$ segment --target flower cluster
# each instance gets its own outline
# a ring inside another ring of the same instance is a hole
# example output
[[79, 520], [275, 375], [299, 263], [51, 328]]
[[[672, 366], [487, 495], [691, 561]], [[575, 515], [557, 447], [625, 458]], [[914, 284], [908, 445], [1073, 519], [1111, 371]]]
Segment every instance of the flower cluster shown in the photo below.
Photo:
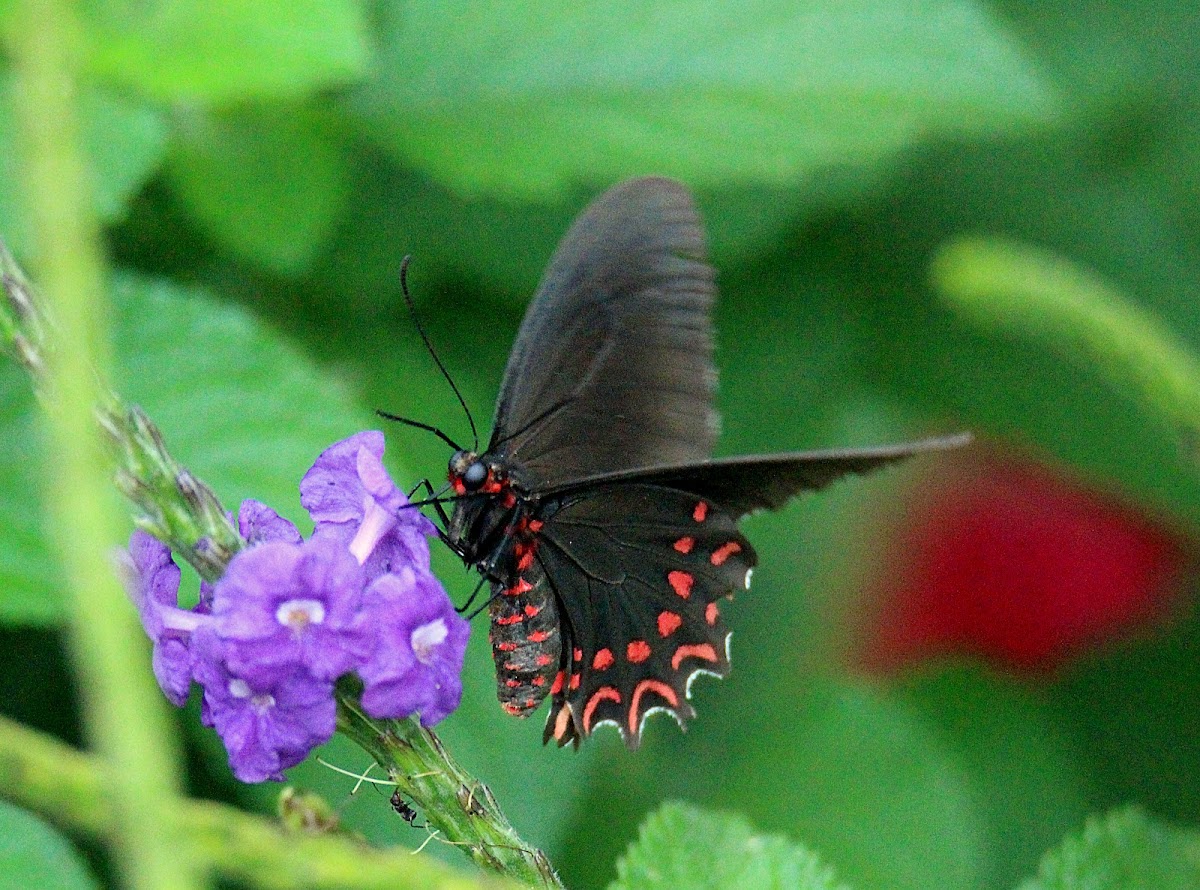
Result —
[[461, 696], [460, 676], [469, 629], [429, 570], [428, 537], [436, 531], [396, 487], [382, 465], [383, 435], [370, 430], [348, 438], [324, 451], [300, 483], [301, 501], [315, 523], [313, 536], [304, 541], [295, 526], [264, 504], [249, 499], [240, 506], [237, 525], [248, 546], [233, 558], [219, 582], [201, 585], [199, 603], [191, 610], [179, 607], [180, 571], [166, 546], [144, 532], [133, 532], [129, 549], [130, 588], [145, 630], [153, 642], [153, 672], [168, 699], [179, 707], [186, 701], [193, 679], [203, 688], [202, 719], [224, 740], [233, 773], [244, 782], [275, 779], [334, 734], [336, 715], [334, 682], [354, 671], [363, 681], [362, 707], [375, 718], [401, 718], [418, 713], [423, 726], [435, 724], [456, 708]]

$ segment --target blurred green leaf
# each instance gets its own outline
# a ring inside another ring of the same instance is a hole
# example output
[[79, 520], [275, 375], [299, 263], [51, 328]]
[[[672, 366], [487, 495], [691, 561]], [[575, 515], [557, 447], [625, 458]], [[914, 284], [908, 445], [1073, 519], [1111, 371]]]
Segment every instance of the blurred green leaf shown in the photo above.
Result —
[[982, 324], [1010, 330], [1048, 343], [1052, 348], [1075, 350], [1120, 385], [1132, 388], [1168, 422], [1178, 427], [1184, 444], [1194, 449], [1200, 442], [1200, 360], [1170, 330], [1096, 278], [1056, 256], [1026, 245], [998, 240], [964, 239], [947, 244], [933, 262], [933, 282], [948, 304]]
[[0, 438], [5, 447], [0, 452], [0, 617], [0, 623], [41, 625], [57, 622], [62, 614], [62, 578], [56, 561], [51, 557], [44, 534], [41, 495], [44, 444], [37, 411], [28, 380], [15, 364], [5, 361], [0, 371]]
[[668, 803], [647, 819], [640, 830], [639, 837], [617, 864], [618, 877], [609, 890], [633, 890], [709, 888], [749, 888], [801, 890], [844, 890], [844, 885], [836, 881], [831, 870], [822, 864], [814, 854], [782, 837], [756, 833], [747, 821], [736, 815], [706, 811], [679, 803]]
[[99, 77], [164, 101], [230, 102], [235, 100], [294, 97], [358, 78], [368, 62], [366, 23], [362, 4], [348, 0], [227, 0], [216, 7], [202, 0], [144, 3], [137, 0], [89, 0], [84, 4], [85, 40], [91, 71]]
[[989, 842], [984, 849], [987, 869], [985, 887], [1008, 888], [1033, 869], [1045, 851], [1087, 815], [1092, 788], [1082, 750], [1069, 736], [1062, 713], [1045, 702], [1045, 696], [1018, 681], [991, 675], [977, 668], [936, 664], [904, 682], [898, 694], [920, 712], [961, 758], [971, 777], [976, 809], [987, 821]]
[[294, 520], [300, 518], [298, 483], [319, 453], [335, 441], [367, 427], [371, 419], [355, 406], [348, 390], [332, 375], [317, 369], [293, 347], [244, 311], [218, 303], [198, 288], [183, 288], [165, 282], [125, 276], [115, 280], [113, 299], [120, 311], [115, 326], [119, 365], [116, 388], [123, 397], [144, 407], [161, 429], [173, 454], [213, 488], [231, 510], [245, 497], [260, 499]]
[[1057, 849], [1047, 854], [1039, 869], [1037, 877], [1022, 884], [1020, 890], [1192, 890], [1200, 885], [1200, 834], [1193, 830], [1182, 830], [1150, 817], [1137, 808], [1128, 808], [1089, 820], [1081, 835], [1070, 837]]
[[[84, 145], [91, 163], [94, 208], [101, 221], [111, 222], [122, 217], [130, 200], [159, 166], [165, 154], [167, 127], [162, 115], [150, 107], [104, 91], [85, 90], [81, 100]], [[25, 216], [24, 198], [16, 180], [18, 148], [14, 141], [11, 101], [12, 80], [5, 75], [0, 82], [0, 178], [7, 186], [0, 190], [0, 233], [15, 253], [27, 256], [32, 252]]]
[[346, 162], [338, 134], [321, 116], [308, 108], [274, 107], [217, 117], [195, 114], [182, 119], [166, 170], [179, 199], [203, 230], [233, 253], [286, 276], [303, 271], [331, 232], [349, 192]]
[[[355, 407], [344, 387], [243, 311], [217, 303], [197, 288], [185, 289], [161, 282], [122, 276], [114, 282], [115, 330], [118, 358], [117, 391], [146, 408], [164, 432], [170, 450], [213, 488], [232, 511], [246, 496], [261, 499], [295, 520], [303, 518], [298, 509], [298, 480], [325, 446], [370, 424], [367, 415]], [[9, 623], [50, 623], [61, 617], [58, 572], [39, 530], [40, 447], [32, 426], [34, 412], [26, 380], [10, 366], [0, 376], [0, 427], [6, 443], [0, 468], [0, 580], [0, 618]]]
[[35, 816], [0, 799], [0, 890], [93, 890], [99, 886], [76, 851], [63, 836]]
[[363, 132], [399, 159], [465, 193], [491, 192], [509, 196], [552, 195], [579, 181], [598, 186], [631, 174], [652, 171], [681, 177], [699, 188], [751, 182], [791, 186], [829, 168], [874, 164], [931, 132], [972, 133], [1001, 131], [1053, 118], [1055, 92], [993, 18], [971, 0], [832, 4], [765, 0], [733, 7], [694, 1], [661, 6], [628, 2], [594, 7], [541, 2], [514, 8], [510, 4], [429, 0], [390, 7], [373, 81], [355, 92], [351, 105], [363, 117]]
[[[574, 189], [553, 203], [517, 202], [486, 194], [464, 197], [421, 174], [378, 163], [363, 166], [355, 186], [353, 225], [340, 227], [333, 247], [323, 255], [318, 272], [330, 288], [351, 298], [368, 299], [382, 287], [394, 287], [399, 256], [413, 255], [412, 278], [461, 274], [485, 288], [519, 300], [522, 306], [535, 289], [557, 244], [577, 214], [597, 194]], [[727, 187], [697, 194], [697, 202], [706, 224], [712, 262], [720, 270], [767, 254], [815, 204], [842, 197], [858, 186], [850, 182], [836, 183], [832, 177], [816, 192], [763, 186]]]

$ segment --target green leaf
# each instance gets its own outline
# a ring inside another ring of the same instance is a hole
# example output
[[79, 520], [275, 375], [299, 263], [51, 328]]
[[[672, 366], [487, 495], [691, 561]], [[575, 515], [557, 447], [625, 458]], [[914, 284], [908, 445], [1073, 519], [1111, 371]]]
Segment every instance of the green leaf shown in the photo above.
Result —
[[[370, 424], [335, 378], [319, 370], [280, 337], [240, 309], [216, 302], [203, 291], [125, 276], [113, 283], [118, 393], [143, 406], [162, 429], [171, 452], [212, 487], [231, 511], [247, 496], [262, 500], [296, 521], [305, 519], [298, 507], [298, 481], [322, 449]], [[34, 410], [26, 380], [10, 365], [0, 375], [0, 432], [6, 444], [0, 460], [0, 620], [6, 623], [49, 624], [62, 619], [59, 571], [40, 532], [40, 444], [33, 428]]]
[[320, 115], [307, 108], [274, 108], [245, 111], [224, 117], [192, 116], [184, 121], [169, 159], [168, 176], [182, 202], [205, 232], [233, 252], [276, 272], [291, 276], [303, 271], [329, 235], [347, 198], [348, 178], [341, 143]]
[[76, 851], [64, 837], [37, 817], [4, 801], [0, 801], [0, 890], [26, 890], [37, 887], [41, 890], [93, 890], [99, 886]]
[[653, 7], [630, 0], [596, 6], [539, 1], [515, 7], [498, 1], [428, 0], [390, 8], [374, 79], [355, 94], [352, 105], [364, 120], [363, 133], [399, 158], [462, 192], [521, 196], [558, 194], [572, 183], [605, 184], [626, 175], [650, 171], [679, 176], [698, 188], [728, 187], [731, 181], [791, 186], [832, 168], [874, 164], [932, 133], [988, 133], [1048, 120], [1055, 113], [1055, 93], [998, 24], [977, 3], [959, 0], [828, 3], [766, 0], [732, 6], [695, 1]]
[[1020, 890], [1192, 890], [1200, 885], [1200, 834], [1193, 830], [1184, 830], [1152, 818], [1137, 808], [1128, 808], [1089, 820], [1082, 834], [1068, 838], [1059, 848], [1048, 853], [1041, 864], [1037, 877], [1022, 884]]
[[358, 78], [367, 64], [368, 52], [363, 5], [351, 0], [225, 0], [217, 10], [204, 0], [145, 3], [134, 0], [89, 0], [84, 10], [86, 48], [92, 73], [164, 101], [228, 102], [242, 99], [293, 97]]
[[321, 372], [285, 341], [239, 308], [219, 304], [201, 290], [127, 276], [116, 279], [113, 300], [121, 310], [114, 330], [120, 354], [116, 388], [123, 397], [144, 407], [161, 429], [173, 454], [213, 488], [231, 510], [247, 496], [262, 500], [295, 521], [304, 515], [298, 511], [298, 481], [320, 452], [335, 441], [367, 427], [370, 418], [353, 404], [346, 387], [330, 374]]
[[675, 890], [691, 890], [695, 888], [749, 888], [800, 890], [844, 890], [844, 886], [834, 879], [832, 870], [822, 864], [814, 854], [780, 836], [757, 834], [745, 819], [733, 814], [710, 812], [679, 803], [668, 803], [651, 815], [641, 827], [639, 837], [617, 864], [618, 880], [610, 885], [610, 890], [649, 890], [660, 887]]
[[[81, 98], [84, 143], [91, 166], [94, 209], [102, 222], [112, 222], [121, 218], [130, 200], [160, 165], [165, 153], [167, 126], [161, 114], [148, 106], [100, 90], [85, 90]], [[9, 186], [0, 190], [0, 232], [14, 253], [28, 256], [32, 249], [25, 219], [24, 199], [17, 187], [19, 151], [15, 139], [11, 102], [12, 81], [5, 77], [0, 84], [0, 177]]]
[[1049, 253], [1015, 242], [981, 239], [962, 239], [946, 245], [935, 259], [932, 272], [934, 284], [948, 304], [982, 325], [1015, 331], [1062, 351], [1075, 353], [1106, 374], [1112, 382], [1135, 393], [1179, 431], [1182, 445], [1194, 448], [1200, 444], [1200, 360], [1172, 331], [1094, 276]]

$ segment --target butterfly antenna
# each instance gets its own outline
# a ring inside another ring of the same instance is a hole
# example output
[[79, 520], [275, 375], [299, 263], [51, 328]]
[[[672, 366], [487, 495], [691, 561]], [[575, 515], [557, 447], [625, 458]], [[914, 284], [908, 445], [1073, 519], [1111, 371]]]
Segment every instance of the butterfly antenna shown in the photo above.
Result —
[[[400, 269], [400, 282], [404, 298], [413, 322], [427, 349], [441, 373], [448, 383], [465, 413], [472, 433], [474, 445], [472, 449], [478, 453], [479, 439], [476, 425], [471, 412], [465, 400], [433, 346], [417, 314], [407, 283], [407, 270], [411, 260], [411, 255], [406, 255], [402, 261]], [[440, 430], [424, 426], [458, 449]], [[393, 418], [417, 427], [423, 427], [422, 424], [406, 421], [401, 418]]]
[[456, 450], [462, 450], [458, 444], [439, 428], [425, 423], [377, 409], [375, 413], [380, 417], [407, 425], [433, 433], [452, 448]]

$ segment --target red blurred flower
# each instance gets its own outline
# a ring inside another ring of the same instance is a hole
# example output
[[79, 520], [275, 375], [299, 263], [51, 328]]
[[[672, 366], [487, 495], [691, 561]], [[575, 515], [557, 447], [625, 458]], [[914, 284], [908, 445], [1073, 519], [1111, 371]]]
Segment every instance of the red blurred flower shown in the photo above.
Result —
[[1004, 668], [1026, 672], [1053, 670], [1077, 654], [1121, 637], [1170, 612], [1193, 547], [1180, 533], [1131, 506], [1032, 461], [985, 451], [960, 460], [959, 467], [915, 486], [896, 529], [867, 601], [880, 604], [868, 625], [855, 661], [867, 669], [885, 673], [930, 657], [951, 654], [978, 655]]

